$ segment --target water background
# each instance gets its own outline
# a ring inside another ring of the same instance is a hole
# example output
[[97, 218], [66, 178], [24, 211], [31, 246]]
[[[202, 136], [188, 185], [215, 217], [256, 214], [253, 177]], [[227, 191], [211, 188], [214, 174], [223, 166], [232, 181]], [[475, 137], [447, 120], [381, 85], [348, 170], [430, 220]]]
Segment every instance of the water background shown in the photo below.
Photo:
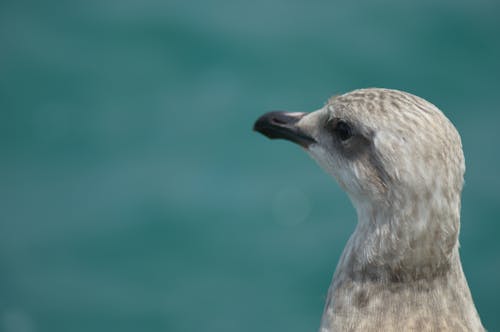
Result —
[[321, 107], [329, 96], [362, 87], [376, 86], [403, 89], [430, 100], [448, 115], [462, 135], [467, 165], [462, 214], [461, 253], [466, 274], [483, 323], [491, 332], [500, 330], [497, 302], [500, 294], [500, 149], [499, 145], [500, 31], [500, 7], [498, 1], [307, 1], [303, 0], [209, 1], [55, 1], [1, 1], [0, 15], [0, 332], [53, 331], [315, 331], [318, 327], [328, 285], [341, 251], [356, 223], [355, 213], [344, 193], [298, 147], [283, 141], [269, 141], [251, 131], [253, 121], [264, 112], [276, 109], [311, 111]]

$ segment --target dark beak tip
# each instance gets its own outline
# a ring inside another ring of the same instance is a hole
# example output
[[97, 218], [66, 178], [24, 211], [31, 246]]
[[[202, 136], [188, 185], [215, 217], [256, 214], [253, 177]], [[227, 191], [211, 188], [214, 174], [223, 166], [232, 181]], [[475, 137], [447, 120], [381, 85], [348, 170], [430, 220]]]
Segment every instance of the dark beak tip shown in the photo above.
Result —
[[258, 132], [262, 125], [260, 119], [261, 118], [257, 119], [253, 125], [252, 130]]
[[285, 112], [273, 111], [275, 112], [268, 112], [257, 119], [253, 126], [253, 130], [262, 134], [270, 139], [285, 139], [296, 143], [305, 147], [314, 142], [315, 140], [301, 131], [296, 125], [296, 124], [302, 117], [305, 113], [301, 114], [296, 113], [292, 114]]
[[257, 121], [254, 125], [253, 127], [253, 131], [257, 132], [265, 136], [270, 139], [277, 138], [278, 138], [274, 133], [272, 127], [264, 122], [260, 121], [261, 122]]
[[283, 115], [280, 114], [287, 114], [283, 112], [279, 112], [273, 111], [275, 112], [269, 112], [264, 114], [258, 118], [255, 122], [253, 126], [253, 131], [258, 132], [271, 139], [276, 138], [280, 137], [276, 135], [275, 131], [282, 127], [285, 127], [286, 124], [283, 122], [276, 119]]

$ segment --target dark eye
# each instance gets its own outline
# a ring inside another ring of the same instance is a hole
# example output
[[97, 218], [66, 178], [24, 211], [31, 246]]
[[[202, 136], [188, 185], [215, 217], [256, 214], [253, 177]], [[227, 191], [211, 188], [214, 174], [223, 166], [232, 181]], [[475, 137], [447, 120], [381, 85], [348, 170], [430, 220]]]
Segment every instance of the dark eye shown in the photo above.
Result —
[[336, 126], [334, 130], [337, 135], [341, 141], [345, 141], [351, 137], [353, 136], [352, 130], [350, 126], [347, 123], [343, 121], [339, 121]]

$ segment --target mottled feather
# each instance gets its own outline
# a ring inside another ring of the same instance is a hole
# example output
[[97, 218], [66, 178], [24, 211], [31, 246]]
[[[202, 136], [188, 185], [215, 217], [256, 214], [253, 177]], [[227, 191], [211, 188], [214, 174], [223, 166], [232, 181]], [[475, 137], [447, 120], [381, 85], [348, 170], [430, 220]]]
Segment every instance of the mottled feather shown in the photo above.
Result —
[[[308, 147], [308, 152], [325, 170], [335, 178], [351, 199], [358, 213], [358, 225], [349, 240], [340, 259], [328, 293], [320, 330], [325, 331], [484, 331], [462, 269], [458, 248], [461, 196], [465, 166], [460, 136], [452, 124], [436, 106], [411, 94], [394, 90], [373, 88], [358, 90], [331, 98], [324, 107], [303, 117], [297, 125], [317, 141]], [[333, 137], [328, 127], [331, 121], [345, 121], [353, 127], [354, 135], [348, 140], [340, 142]]]

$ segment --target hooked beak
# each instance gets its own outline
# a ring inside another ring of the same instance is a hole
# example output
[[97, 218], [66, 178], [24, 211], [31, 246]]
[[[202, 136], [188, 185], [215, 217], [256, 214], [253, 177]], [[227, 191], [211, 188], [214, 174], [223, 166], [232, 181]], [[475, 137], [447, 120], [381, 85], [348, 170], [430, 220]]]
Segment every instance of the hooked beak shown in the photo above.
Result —
[[270, 112], [263, 115], [255, 122], [253, 129], [271, 139], [286, 139], [298, 144], [305, 148], [306, 148], [311, 144], [317, 141], [299, 128], [297, 124], [301, 118], [305, 116], [307, 113], [292, 112], [294, 113], [275, 111], [274, 112]]

